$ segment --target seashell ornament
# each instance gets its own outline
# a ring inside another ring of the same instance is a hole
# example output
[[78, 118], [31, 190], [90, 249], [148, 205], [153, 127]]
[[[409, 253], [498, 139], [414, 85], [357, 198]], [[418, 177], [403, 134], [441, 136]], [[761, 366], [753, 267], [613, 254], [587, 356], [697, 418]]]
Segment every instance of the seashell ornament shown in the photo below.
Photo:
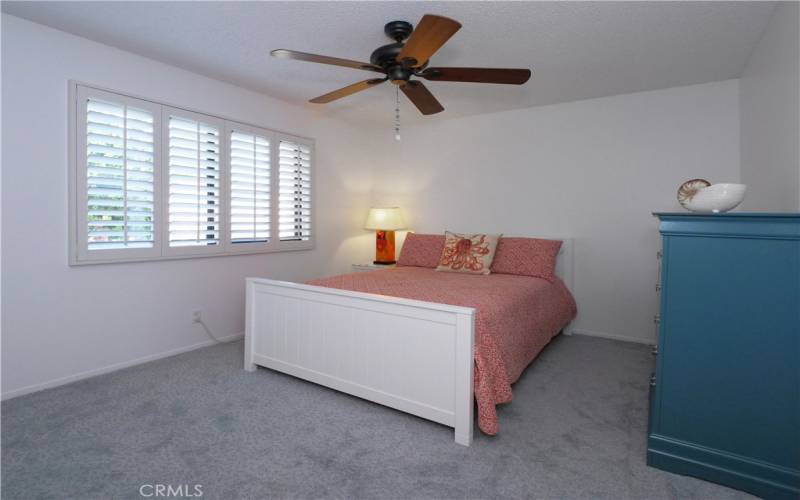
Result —
[[677, 198], [680, 204], [685, 208], [691, 210], [689, 206], [687, 206], [698, 192], [705, 188], [711, 186], [710, 182], [704, 179], [692, 179], [683, 183], [679, 188], [677, 194]]
[[704, 179], [693, 179], [681, 184], [677, 194], [677, 199], [684, 208], [692, 212], [717, 214], [726, 212], [737, 207], [743, 201], [747, 186], [743, 184], [725, 183], [711, 184]]

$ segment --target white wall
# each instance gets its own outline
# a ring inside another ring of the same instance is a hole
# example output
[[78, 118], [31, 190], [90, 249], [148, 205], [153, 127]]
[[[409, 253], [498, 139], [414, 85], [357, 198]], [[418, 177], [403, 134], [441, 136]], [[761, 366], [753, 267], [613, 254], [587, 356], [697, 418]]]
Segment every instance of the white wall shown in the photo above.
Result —
[[385, 158], [398, 153], [398, 161], [375, 175], [374, 203], [401, 205], [411, 228], [419, 232], [440, 232], [444, 230], [498, 232], [508, 235], [555, 235], [576, 237], [575, 293], [579, 307], [576, 329], [629, 340], [648, 341], [654, 337], [653, 316], [656, 311], [656, 253], [660, 243], [653, 211], [680, 210], [675, 197], [677, 188], [686, 179], [701, 177], [716, 182], [739, 181], [739, 128], [737, 80], [721, 82], [448, 120], [404, 129], [402, 142], [393, 146], [387, 142]]
[[750, 210], [779, 211], [800, 211], [800, 5], [796, 2], [782, 2], [775, 9], [762, 37], [748, 60], [740, 82], [742, 179], [748, 186], [748, 193], [742, 206]]
[[[6, 397], [45, 385], [193, 346], [208, 340], [199, 326], [191, 323], [191, 310], [201, 308], [209, 326], [219, 337], [241, 333], [244, 328], [244, 276], [263, 276], [297, 280], [347, 270], [351, 261], [369, 259], [371, 236], [361, 228], [369, 203], [371, 159], [364, 147], [368, 133], [338, 121], [317, 117], [308, 110], [4, 14], [2, 19], [2, 230], [2, 395]], [[316, 139], [317, 243], [314, 251], [141, 263], [71, 267], [67, 266], [67, 80], [73, 79]]]

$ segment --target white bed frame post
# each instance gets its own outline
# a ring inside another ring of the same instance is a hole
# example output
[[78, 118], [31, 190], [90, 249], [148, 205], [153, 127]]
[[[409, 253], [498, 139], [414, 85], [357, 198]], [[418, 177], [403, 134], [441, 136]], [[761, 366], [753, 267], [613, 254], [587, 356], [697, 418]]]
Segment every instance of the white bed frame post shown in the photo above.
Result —
[[473, 441], [474, 403], [474, 339], [475, 331], [473, 314], [459, 314], [457, 318], [456, 355], [455, 412], [455, 442], [468, 447]]
[[[564, 283], [574, 296], [575, 292], [574, 265], [575, 243], [573, 238], [567, 238], [557, 237], [552, 239], [558, 239], [562, 240], [562, 245], [558, 254], [556, 264], [556, 274]], [[564, 335], [572, 335], [574, 331], [574, 320], [564, 327], [562, 331]]]
[[254, 319], [256, 312], [253, 306], [254, 300], [255, 288], [248, 278], [246, 285], [246, 312], [245, 327], [244, 350], [244, 370], [250, 372], [256, 371], [257, 367], [254, 361], [253, 336], [254, 336], [253, 330], [255, 322]]

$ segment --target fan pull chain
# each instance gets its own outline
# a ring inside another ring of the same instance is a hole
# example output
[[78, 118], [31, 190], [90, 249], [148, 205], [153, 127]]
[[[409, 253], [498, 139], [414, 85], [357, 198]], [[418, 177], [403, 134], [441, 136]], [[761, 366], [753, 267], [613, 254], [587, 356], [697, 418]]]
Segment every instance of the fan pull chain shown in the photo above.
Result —
[[396, 85], [396, 98], [395, 119], [394, 130], [395, 134], [394, 137], [396, 141], [401, 141], [400, 128], [400, 119], [399, 96], [399, 85]]

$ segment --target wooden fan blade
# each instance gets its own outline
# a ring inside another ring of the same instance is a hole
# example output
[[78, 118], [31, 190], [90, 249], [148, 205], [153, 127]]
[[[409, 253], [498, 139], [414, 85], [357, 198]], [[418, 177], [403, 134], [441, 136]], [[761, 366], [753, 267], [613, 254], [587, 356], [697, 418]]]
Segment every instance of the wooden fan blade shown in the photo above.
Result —
[[408, 81], [400, 87], [403, 92], [420, 111], [424, 115], [434, 114], [444, 110], [443, 106], [438, 101], [421, 82], [415, 81]]
[[480, 83], [507, 84], [521, 85], [527, 82], [531, 75], [531, 71], [527, 69], [474, 68], [440, 67], [428, 68], [417, 76], [433, 81], [472, 82]]
[[321, 104], [322, 103], [327, 103], [367, 89], [378, 84], [383, 83], [387, 79], [370, 79], [353, 84], [320, 96], [310, 100], [311, 103]]
[[451, 37], [461, 28], [461, 24], [454, 20], [440, 16], [425, 14], [412, 33], [397, 57], [398, 61], [412, 67], [418, 67], [424, 65], [433, 54]]
[[319, 55], [283, 49], [271, 50], [271, 55], [278, 58], [298, 60], [326, 64], [352, 68], [383, 73], [383, 69], [377, 66], [367, 63], [352, 60]]

